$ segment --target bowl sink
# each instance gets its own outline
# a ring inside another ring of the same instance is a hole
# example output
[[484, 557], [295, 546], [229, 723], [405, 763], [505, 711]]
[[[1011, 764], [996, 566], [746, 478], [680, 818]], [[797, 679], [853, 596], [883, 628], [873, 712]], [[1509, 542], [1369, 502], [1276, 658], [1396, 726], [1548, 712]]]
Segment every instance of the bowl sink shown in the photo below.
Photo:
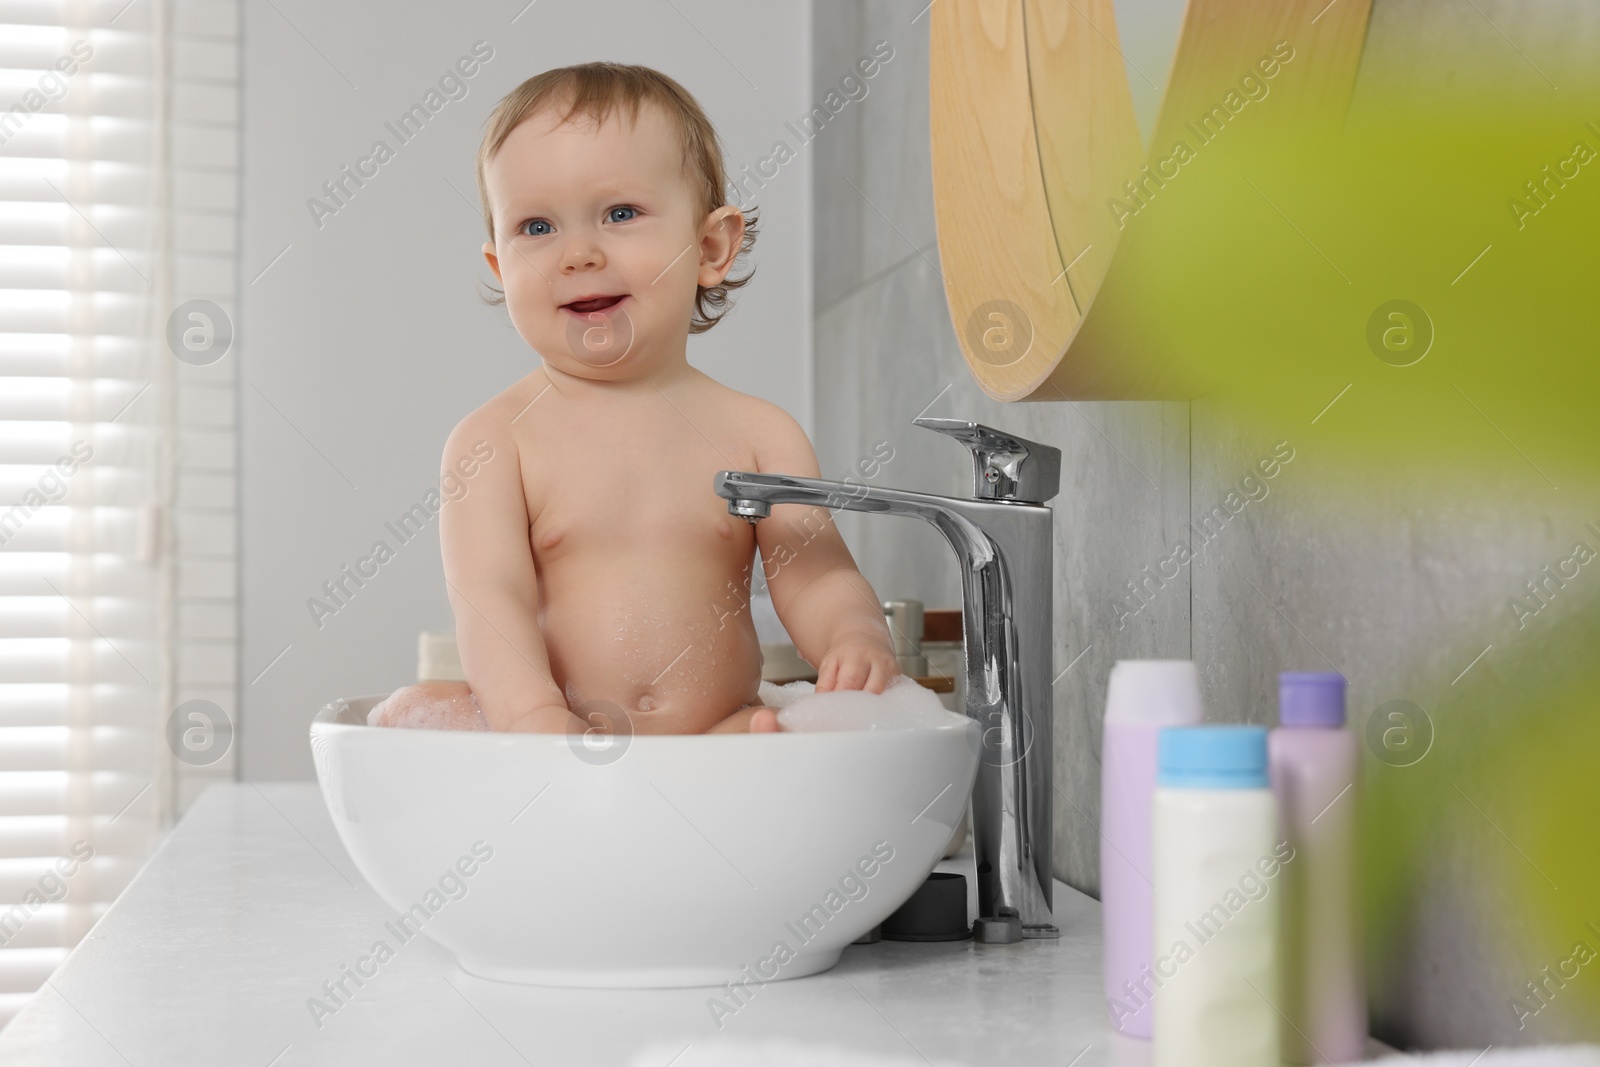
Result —
[[746, 735], [571, 736], [442, 731], [367, 726], [364, 719], [383, 694], [334, 701], [317, 713], [309, 732], [318, 779], [336, 830], [358, 869], [397, 916], [389, 925], [402, 940], [421, 932], [451, 952], [465, 971], [486, 978], [542, 985], [597, 987], [755, 986], [821, 972], [836, 964], [844, 947], [881, 922], [918, 888], [940, 858], [969, 801], [979, 753], [978, 724], [957, 716], [940, 726]]

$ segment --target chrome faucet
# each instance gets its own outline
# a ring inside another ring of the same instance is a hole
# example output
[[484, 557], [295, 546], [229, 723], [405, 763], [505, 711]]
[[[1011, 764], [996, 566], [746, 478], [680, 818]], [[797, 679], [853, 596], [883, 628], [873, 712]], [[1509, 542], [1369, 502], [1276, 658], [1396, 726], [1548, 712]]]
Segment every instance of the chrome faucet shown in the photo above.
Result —
[[980, 725], [980, 762], [972, 796], [979, 918], [973, 930], [979, 941], [1003, 942], [1060, 936], [1052, 921], [1052, 698], [1052, 509], [1043, 505], [1059, 491], [1060, 451], [976, 423], [957, 419], [916, 418], [913, 424], [950, 436], [970, 449], [975, 472], [972, 500], [782, 475], [721, 471], [714, 478], [714, 492], [729, 501], [728, 510], [752, 523], [769, 516], [772, 504], [795, 503], [861, 512], [911, 516], [929, 522], [943, 534], [958, 558], [962, 580], [967, 714]]

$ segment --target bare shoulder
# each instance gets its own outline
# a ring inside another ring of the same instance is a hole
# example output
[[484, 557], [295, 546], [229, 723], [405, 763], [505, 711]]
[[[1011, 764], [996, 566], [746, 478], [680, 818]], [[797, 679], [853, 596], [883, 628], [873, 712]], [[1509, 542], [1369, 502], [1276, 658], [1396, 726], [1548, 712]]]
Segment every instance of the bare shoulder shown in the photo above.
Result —
[[728, 394], [730, 407], [736, 412], [739, 426], [757, 460], [758, 469], [765, 472], [815, 476], [817, 464], [812, 444], [797, 420], [781, 406], [766, 400], [720, 386]]
[[462, 418], [451, 433], [446, 448], [446, 461], [453, 452], [471, 449], [481, 441], [498, 450], [503, 448], [516, 452], [518, 423], [527, 421], [527, 415], [533, 403], [550, 384], [542, 371], [535, 371], [488, 400]]
[[446, 439], [441, 460], [441, 483], [448, 495], [453, 492], [464, 498], [469, 497], [467, 482], [484, 487], [486, 498], [503, 500], [501, 505], [528, 516], [538, 513], [538, 502], [527, 498], [528, 490], [521, 475], [526, 461], [525, 445], [529, 435], [518, 431], [530, 422], [528, 412], [532, 401], [550, 384], [543, 373], [536, 370], [462, 417]]

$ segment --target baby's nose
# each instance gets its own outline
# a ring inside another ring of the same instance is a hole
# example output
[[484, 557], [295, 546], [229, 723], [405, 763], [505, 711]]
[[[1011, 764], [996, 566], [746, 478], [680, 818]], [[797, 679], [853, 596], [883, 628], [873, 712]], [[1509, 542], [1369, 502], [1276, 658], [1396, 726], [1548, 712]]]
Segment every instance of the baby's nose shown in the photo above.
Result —
[[603, 266], [605, 262], [603, 254], [595, 243], [580, 239], [569, 244], [562, 257], [562, 269], [567, 272], [587, 268]]

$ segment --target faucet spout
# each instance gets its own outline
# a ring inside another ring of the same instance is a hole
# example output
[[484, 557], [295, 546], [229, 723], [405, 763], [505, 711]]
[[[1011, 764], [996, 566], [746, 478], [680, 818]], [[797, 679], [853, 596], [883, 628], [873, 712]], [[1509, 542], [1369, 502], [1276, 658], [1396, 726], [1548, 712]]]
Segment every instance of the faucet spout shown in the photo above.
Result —
[[[773, 504], [795, 503], [841, 510], [916, 517], [938, 528], [957, 557], [962, 578], [967, 715], [980, 724], [980, 761], [973, 794], [973, 835], [980, 921], [974, 928], [980, 940], [1014, 940], [1017, 926], [1022, 937], [1059, 937], [1052, 920], [1052, 785], [1051, 616], [1052, 510], [1042, 504], [1006, 499], [967, 499], [783, 475], [722, 471], [715, 476], [714, 491], [729, 502], [729, 511], [752, 522], [768, 515]], [[1060, 454], [1047, 446], [1032, 445], [1038, 451]]]
[[770, 516], [771, 504], [793, 503], [862, 512], [903, 515], [920, 518], [940, 529], [960, 557], [986, 562], [992, 554], [992, 544], [981, 534], [981, 527], [965, 514], [969, 506], [983, 503], [887, 488], [879, 488], [783, 475], [722, 471], [715, 476], [714, 492], [729, 500], [729, 513], [748, 518]]

